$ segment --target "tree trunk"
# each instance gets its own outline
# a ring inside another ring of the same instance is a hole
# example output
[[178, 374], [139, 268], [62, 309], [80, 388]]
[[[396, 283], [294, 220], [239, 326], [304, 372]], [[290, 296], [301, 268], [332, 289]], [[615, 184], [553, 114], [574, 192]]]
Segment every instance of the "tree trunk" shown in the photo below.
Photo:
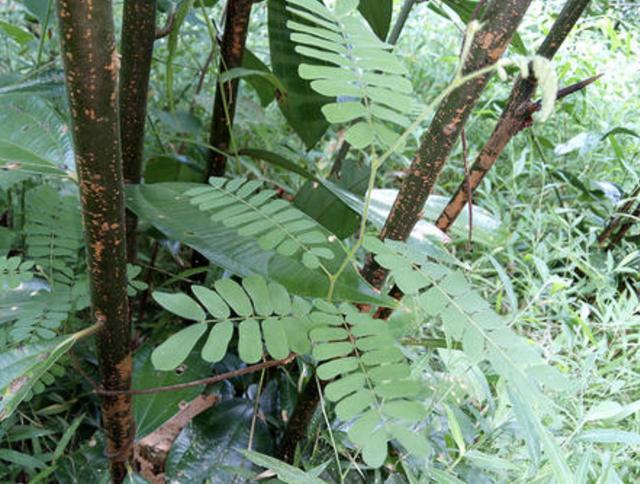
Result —
[[[149, 80], [153, 49], [156, 32], [156, 0], [124, 0], [121, 47], [122, 55], [119, 96], [122, 149], [123, 173], [125, 182], [129, 184], [138, 184], [141, 179], [143, 157], [145, 125]], [[126, 218], [127, 255], [129, 262], [134, 263], [136, 259], [136, 238], [137, 218], [134, 213], [127, 211]]]
[[[474, 106], [484, 89], [491, 74], [485, 74], [461, 86], [446, 97], [439, 105], [429, 128], [422, 138], [421, 145], [410, 167], [407, 171], [398, 196], [380, 234], [380, 239], [406, 240], [421, 216], [424, 205], [452, 149]], [[505, 51], [532, 0], [494, 0], [486, 6], [479, 19], [482, 23], [480, 30], [474, 36], [468, 56], [463, 65], [462, 74], [465, 75], [496, 63]], [[373, 286], [381, 287], [387, 273], [376, 262], [369, 256], [362, 273]]]
[[[485, 144], [471, 168], [468, 179], [461, 184], [446, 207], [436, 221], [436, 227], [446, 232], [450, 228], [469, 201], [468, 192], [473, 193], [484, 177], [494, 164], [506, 146], [515, 135], [531, 123], [531, 97], [535, 90], [536, 84], [534, 80], [518, 77], [514, 84], [508, 103], [490, 138]], [[560, 47], [588, 4], [590, 0], [568, 0], [536, 54], [551, 59]]]
[[[225, 82], [218, 80], [213, 109], [209, 144], [217, 149], [210, 149], [208, 163], [207, 176], [223, 176], [225, 171], [227, 157], [223, 154], [229, 150], [231, 135], [237, 102], [238, 78]], [[227, 0], [225, 26], [221, 47], [221, 56], [219, 70], [219, 76], [230, 69], [241, 67], [243, 58], [253, 0]]]
[[[71, 121], [83, 216], [91, 291], [91, 313], [93, 322], [104, 324], [97, 337], [97, 353], [104, 389], [127, 390], [130, 386], [132, 367], [127, 297], [124, 200], [118, 110], [118, 90], [119, 57], [115, 45], [112, 3], [107, 0], [57, 0], [60, 36], [71, 116]], [[102, 400], [102, 418], [113, 482], [120, 483], [126, 476], [126, 463], [131, 454], [135, 431], [130, 395], [105, 396]]]

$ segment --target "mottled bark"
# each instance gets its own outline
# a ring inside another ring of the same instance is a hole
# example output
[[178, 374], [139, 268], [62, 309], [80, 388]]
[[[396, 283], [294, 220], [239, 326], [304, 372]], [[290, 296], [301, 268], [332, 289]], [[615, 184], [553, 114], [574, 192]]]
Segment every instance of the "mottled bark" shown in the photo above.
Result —
[[[154, 40], [156, 36], [156, 0], [125, 0], [123, 10], [123, 18], [121, 48], [122, 53], [119, 96], [123, 169], [125, 183], [136, 184], [140, 182], [143, 162], [144, 138], [149, 80]], [[136, 258], [136, 240], [137, 218], [133, 212], [128, 211], [126, 219], [127, 255], [129, 261], [133, 263]]]
[[[320, 395], [318, 389], [318, 385], [313, 376], [298, 397], [297, 403], [286, 428], [278, 450], [278, 457], [285, 462], [292, 464], [294, 460], [297, 444], [306, 437], [309, 424], [315, 412], [320, 401]], [[325, 386], [327, 382], [320, 382], [321, 388]]]
[[[124, 198], [118, 113], [118, 94], [117, 87], [120, 62], [115, 45], [112, 3], [107, 0], [57, 0], [57, 6], [62, 53], [71, 117], [71, 122], [83, 215], [91, 294], [91, 312], [93, 323], [103, 323], [103, 328], [97, 335], [97, 355], [104, 389], [125, 390], [130, 386], [132, 365], [130, 347], [131, 340], [127, 301]], [[118, 395], [102, 397], [102, 419], [113, 482], [121, 482], [126, 476], [126, 462], [130, 457], [135, 431], [130, 395]]]
[[[406, 240], [421, 216], [424, 205], [452, 149], [474, 106], [484, 89], [491, 74], [485, 74], [463, 85], [444, 98], [438, 107], [428, 130], [422, 138], [421, 144], [410, 167], [407, 171], [397, 197], [380, 235], [380, 239]], [[469, 53], [462, 66], [462, 75], [468, 74], [496, 63], [506, 49], [532, 0], [494, 0], [486, 6], [480, 16], [481, 28], [474, 36]], [[369, 256], [363, 270], [364, 277], [377, 288], [381, 286], [387, 274], [373, 259]]]
[[[233, 124], [237, 102], [238, 78], [224, 82], [218, 81], [214, 102], [209, 143], [217, 150], [209, 150], [207, 176], [223, 176], [225, 171], [227, 157], [220, 152], [226, 153], [229, 149]], [[219, 75], [234, 68], [241, 67], [243, 58], [253, 0], [228, 0], [226, 8], [225, 28], [220, 49], [220, 57]]]
[[[467, 183], [472, 194], [474, 192], [512, 138], [532, 122], [531, 115], [540, 106], [531, 102], [531, 97], [535, 90], [536, 84], [534, 80], [518, 77], [514, 84], [509, 100], [491, 136], [483, 147], [471, 168], [469, 178], [461, 184], [446, 207], [436, 221], [436, 225], [440, 230], [447, 231], [455, 221], [469, 200]], [[551, 59], [564, 41], [586, 7], [590, 0], [569, 0], [565, 5], [538, 51], [538, 55]], [[567, 95], [575, 91], [558, 93], [559, 97]]]

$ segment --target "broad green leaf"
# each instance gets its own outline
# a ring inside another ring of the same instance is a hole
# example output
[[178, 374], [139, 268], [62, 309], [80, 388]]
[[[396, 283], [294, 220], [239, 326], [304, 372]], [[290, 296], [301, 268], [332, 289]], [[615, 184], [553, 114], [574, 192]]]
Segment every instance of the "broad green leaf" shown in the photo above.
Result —
[[184, 362], [204, 333], [206, 332], [208, 325], [204, 323], [198, 323], [185, 328], [172, 335], [153, 351], [151, 358], [152, 363], [157, 370], [164, 371], [169, 371], [174, 369]]
[[219, 362], [223, 359], [227, 352], [230, 341], [233, 335], [234, 327], [232, 322], [224, 321], [213, 325], [206, 342], [202, 349], [202, 358], [206, 361], [213, 363]]
[[383, 41], [386, 39], [390, 29], [393, 10], [393, 0], [360, 0], [359, 7], [360, 12], [367, 21], [377, 36]]
[[316, 180], [315, 176], [301, 166], [283, 156], [276, 153], [265, 150], [257, 149], [245, 148], [238, 151], [238, 155], [244, 156], [263, 161], [300, 175], [309, 180]]
[[[161, 183], [152, 185], [140, 185], [127, 187], [127, 205], [141, 218], [149, 222], [169, 238], [186, 244], [195, 249], [217, 265], [239, 276], [259, 274], [271, 281], [281, 283], [290, 293], [308, 297], [325, 297], [328, 289], [328, 281], [325, 274], [318, 270], [309, 270], [302, 262], [260, 248], [256, 240], [248, 236], [238, 236], [237, 230], [226, 226], [222, 223], [210, 221], [209, 212], [203, 212], [190, 203], [191, 198], [184, 195], [186, 191], [203, 185], [180, 183]], [[337, 282], [334, 295], [334, 299], [376, 304], [391, 304], [390, 298], [375, 294], [353, 267], [349, 267]], [[337, 270], [340, 260], [335, 259], [325, 263], [333, 270]], [[321, 234], [326, 239], [330, 234], [319, 226], [313, 231]]]
[[[297, 193], [294, 201], [294, 205], [321, 224], [339, 238], [343, 239], [354, 234], [358, 227], [360, 218], [350, 207], [337, 197], [321, 183], [311, 180], [305, 183]], [[329, 179], [341, 188], [359, 196], [364, 196], [370, 172], [369, 167], [358, 163], [348, 158], [343, 164], [339, 177], [334, 175]]]
[[[285, 359], [289, 354], [289, 348], [286, 333], [282, 321], [275, 319], [267, 319], [263, 321], [262, 326], [266, 349], [273, 359]], [[299, 330], [303, 330], [302, 326]]]
[[214, 282], [215, 289], [218, 293], [225, 301], [238, 315], [246, 317], [253, 314], [253, 308], [249, 299], [246, 293], [240, 285], [231, 279], [220, 279]]
[[[204, 385], [175, 391], [133, 396], [133, 402], [136, 425], [136, 437], [140, 439], [151, 433], [180, 411], [182, 403], [190, 401], [203, 392]], [[210, 376], [210, 366], [195, 353], [188, 356], [181, 372], [169, 371], [160, 371], [155, 368], [151, 360], [152, 349], [151, 345], [145, 345], [136, 351], [134, 355], [134, 366], [132, 388], [142, 389], [183, 383]]]
[[[75, 164], [72, 145], [68, 128], [52, 107], [44, 101], [34, 96], [11, 99], [0, 99], [0, 167], [9, 172], [15, 172], [31, 175], [49, 175], [63, 177], [75, 172]], [[0, 189], [5, 184], [0, 181]]]
[[256, 275], [246, 277], [242, 280], [242, 284], [252, 301], [256, 314], [263, 316], [268, 316], [272, 314], [274, 310], [267, 284], [263, 277]]
[[265, 108], [275, 99], [276, 92], [279, 90], [286, 94], [286, 90], [282, 84], [266, 65], [249, 49], [245, 49], [243, 56], [242, 63], [243, 68], [262, 73], [259, 75], [250, 75], [244, 78], [247, 82], [256, 92], [260, 100], [261, 105]]
[[32, 33], [21, 28], [16, 25], [4, 21], [0, 21], [0, 30], [4, 31], [5, 34], [21, 45], [27, 44], [30, 41], [35, 39]]
[[181, 293], [168, 293], [156, 291], [151, 295], [155, 301], [166, 310], [183, 318], [196, 321], [202, 321], [206, 319], [206, 315], [201, 306], [188, 295]]
[[385, 432], [381, 430], [378, 430], [373, 433], [365, 444], [362, 449], [362, 455], [365, 462], [369, 465], [375, 468], [381, 467], [384, 463], [387, 457], [387, 436]]
[[262, 358], [263, 352], [263, 348], [261, 336], [260, 327], [257, 321], [250, 319], [241, 322], [239, 326], [238, 353], [243, 362], [250, 363], [256, 363]]
[[[257, 452], [268, 454], [272, 452], [274, 443], [266, 424], [260, 417], [254, 420], [252, 400], [231, 399], [220, 403], [193, 419], [189, 424], [178, 436], [171, 448], [165, 467], [167, 481], [172, 482], [203, 483], [215, 477], [215, 482], [230, 483], [234, 481], [237, 470], [244, 467], [252, 468], [251, 462], [242, 454], [242, 450], [248, 448], [250, 437], [253, 433], [252, 449]], [[252, 472], [246, 477], [249, 481], [256, 473]]]
[[324, 484], [325, 481], [286, 463], [267, 455], [252, 451], [245, 450], [243, 453], [245, 457], [258, 466], [274, 471], [280, 480], [288, 484]]
[[214, 318], [222, 320], [227, 319], [231, 313], [229, 307], [219, 295], [214, 291], [203, 286], [193, 285], [195, 286], [191, 286], [192, 291], [199, 301]]
[[298, 76], [297, 69], [302, 62], [302, 58], [295, 50], [295, 45], [290, 39], [290, 31], [286, 23], [295, 17], [286, 10], [286, 3], [281, 0], [268, 0], [268, 29], [272, 68], [274, 73], [286, 88], [286, 95], [281, 97], [278, 101], [280, 109], [291, 126], [304, 142], [308, 149], [313, 147], [327, 130], [328, 125], [321, 112], [321, 108], [329, 99], [319, 95], [312, 90], [309, 82], [302, 79]]
[[61, 357], [69, 351], [78, 340], [86, 335], [88, 330], [84, 330], [71, 335], [59, 337], [45, 342], [41, 342], [6, 350], [0, 353], [0, 421], [9, 417], [26, 397], [30, 395], [33, 387]]

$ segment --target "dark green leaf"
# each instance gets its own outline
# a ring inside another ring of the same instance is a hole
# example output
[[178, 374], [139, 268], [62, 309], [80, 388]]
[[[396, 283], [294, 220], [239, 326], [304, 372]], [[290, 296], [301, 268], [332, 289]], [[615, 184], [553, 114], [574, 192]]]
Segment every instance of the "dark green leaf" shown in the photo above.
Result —
[[[250, 462], [241, 454], [241, 450], [247, 448], [252, 424], [253, 400], [228, 400], [217, 405], [194, 419], [179, 435], [172, 447], [166, 465], [166, 477], [168, 481], [186, 482], [193, 484], [208, 482], [215, 484], [227, 484], [234, 481], [233, 468], [251, 466]], [[255, 451], [268, 454], [272, 448], [271, 437], [264, 420], [257, 418], [252, 447]]]
[[359, 7], [358, 6], [360, 12], [369, 24], [378, 37], [382, 40], [386, 40], [391, 24], [393, 9], [393, 0], [360, 0]]
[[280, 108], [290, 125], [302, 139], [308, 148], [313, 147], [327, 130], [328, 125], [321, 111], [322, 106], [332, 100], [318, 94], [312, 90], [308, 81], [301, 79], [298, 75], [298, 67], [302, 62], [302, 56], [295, 52], [295, 45], [290, 38], [291, 33], [286, 25], [287, 21], [292, 19], [293, 15], [286, 11], [286, 3], [281, 0], [268, 0], [268, 25], [272, 67], [275, 74], [281, 81], [287, 90], [286, 96], [279, 96], [278, 103]]

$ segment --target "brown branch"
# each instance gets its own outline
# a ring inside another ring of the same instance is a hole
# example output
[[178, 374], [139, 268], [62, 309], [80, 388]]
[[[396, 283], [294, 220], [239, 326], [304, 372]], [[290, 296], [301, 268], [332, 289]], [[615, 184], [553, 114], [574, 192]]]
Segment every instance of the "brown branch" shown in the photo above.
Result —
[[177, 10], [174, 5], [170, 11], [167, 18], [165, 25], [161, 28], [154, 30], [154, 40], [158, 40], [163, 38], [169, 36], [173, 30], [175, 23]]
[[[59, 34], [71, 120], [75, 156], [83, 216], [90, 283], [91, 321], [105, 325], [97, 334], [96, 351], [103, 386], [110, 391], [125, 391], [130, 388], [132, 368], [130, 323], [128, 312], [124, 199], [124, 190], [118, 110], [118, 82], [120, 62], [116, 48], [112, 5], [111, 1], [89, 2], [82, 0], [57, 0]], [[127, 477], [127, 462], [131, 455], [135, 426], [131, 397], [125, 393], [112, 396], [103, 395], [101, 402], [102, 425], [106, 436], [106, 453], [109, 458], [111, 478], [114, 483], [121, 483]]]
[[[436, 226], [443, 231], [448, 231], [459, 215], [468, 201], [467, 184], [471, 185], [471, 192], [475, 191], [488, 171], [493, 166], [504, 149], [513, 137], [523, 129], [532, 123], [531, 115], [540, 108], [540, 103], [530, 102], [536, 86], [535, 80], [519, 77], [515, 82], [507, 105], [492, 134], [481, 150], [471, 168], [469, 177], [458, 188], [450, 201], [436, 221]], [[557, 51], [588, 4], [590, 0], [568, 0], [537, 53], [550, 59]], [[563, 89], [558, 92], [558, 100], [585, 87], [601, 76], [596, 76]]]
[[640, 203], [633, 212], [626, 217], [630, 219], [621, 226], [617, 233], [612, 236], [611, 241], [607, 246], [607, 250], [611, 250], [623, 240], [629, 230], [640, 217]]
[[[627, 200], [617, 213], [597, 238], [597, 240], [600, 246], [604, 246], [606, 242], [621, 223], [624, 217], [629, 215], [632, 209], [633, 205], [637, 202], [640, 195], [640, 184], [627, 199]], [[616, 243], [610, 242], [608, 249], [619, 242], [619, 239]], [[618, 237], [617, 233], [615, 237]], [[627, 228], [625, 232], [629, 229]]]
[[219, 397], [215, 395], [200, 395], [190, 402], [160, 427], [150, 434], [141, 439], [135, 446], [134, 457], [134, 463], [137, 471], [152, 484], [165, 484], [165, 463], [172, 445], [182, 429], [197, 416], [210, 408], [219, 401]]
[[240, 369], [206, 378], [184, 383], [152, 388], [123, 390], [106, 390], [102, 389], [96, 390], [94, 393], [101, 395], [141, 395], [167, 392], [189, 388], [201, 385], [207, 385], [252, 373], [268, 368], [287, 365], [295, 359], [296, 354], [292, 353], [287, 358], [278, 360], [272, 360], [261, 363]]
[[[507, 108], [500, 120], [471, 167], [468, 175], [458, 188], [445, 208], [436, 220], [435, 225], [444, 232], [448, 231], [469, 201], [471, 197], [482, 181], [484, 177], [493, 166], [506, 146], [514, 136], [532, 123], [532, 114], [541, 109], [541, 102], [524, 101], [520, 106]], [[599, 79], [603, 75], [598, 75], [569, 86], [558, 91], [557, 98], [561, 99], [585, 87]]]
[[[123, 10], [122, 41], [122, 65], [119, 88], [120, 130], [121, 135], [123, 171], [125, 183], [132, 184], [140, 184], [143, 158], [145, 126], [149, 81], [155, 35], [156, 7], [156, 0], [125, 0]], [[133, 212], [127, 211], [126, 218], [127, 256], [129, 262], [134, 263], [137, 255], [136, 239], [137, 217]]]
[[[436, 181], [476, 102], [482, 93], [490, 77], [489, 72], [460, 87], [444, 98], [438, 107], [428, 130], [424, 135], [420, 146], [410, 167], [407, 171], [395, 202], [380, 234], [380, 239], [406, 240], [422, 215], [422, 211]], [[496, 63], [505, 51], [532, 0], [495, 0], [485, 7], [481, 15], [481, 27], [472, 40], [468, 57], [462, 60], [462, 76]], [[365, 278], [376, 287], [381, 287], [387, 272], [376, 263], [373, 257], [369, 256], [362, 272]]]
[[[228, 151], [231, 139], [231, 135], [236, 109], [239, 78], [233, 79], [222, 83], [219, 77], [216, 90], [210, 132], [209, 144], [217, 150], [209, 150], [207, 171], [207, 178], [211, 176], [223, 176], [225, 171], [227, 157], [223, 154]], [[226, 7], [225, 27], [220, 50], [219, 76], [232, 69], [241, 67], [244, 53], [252, 5], [252, 0], [229, 0]]]

